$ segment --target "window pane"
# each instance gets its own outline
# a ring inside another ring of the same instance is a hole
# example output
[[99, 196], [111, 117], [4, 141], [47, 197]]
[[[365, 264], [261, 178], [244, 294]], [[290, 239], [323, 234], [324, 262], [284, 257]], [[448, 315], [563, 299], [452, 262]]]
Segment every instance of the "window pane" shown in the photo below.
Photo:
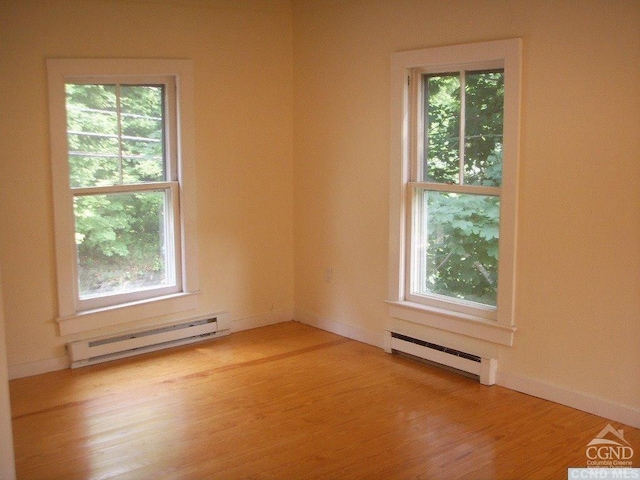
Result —
[[412, 283], [413, 294], [424, 295], [435, 294], [496, 307], [497, 290], [499, 197], [489, 196], [435, 192], [416, 189], [417, 210], [414, 243], [414, 265]]
[[429, 75], [424, 77], [425, 116], [424, 121], [425, 137], [424, 141], [425, 155], [422, 180], [427, 181], [447, 183], [459, 183], [460, 159], [460, 78], [458, 74], [444, 74], [442, 75]]
[[170, 193], [163, 191], [146, 191], [134, 193], [89, 195], [76, 197], [74, 201], [78, 263], [79, 291], [81, 300], [109, 294], [126, 293], [157, 287], [175, 285], [175, 278], [169, 253], [173, 250], [171, 232], [167, 232], [166, 214]]
[[504, 95], [504, 75], [502, 71], [492, 72], [467, 72], [466, 76], [465, 97], [465, 142], [464, 183], [495, 186], [501, 186]]
[[124, 85], [120, 88], [121, 100], [122, 147], [123, 163], [123, 183], [129, 183], [163, 181], [165, 177], [164, 169], [163, 148], [164, 129], [163, 120], [163, 86], [146, 86], [142, 85], [128, 86]]
[[128, 85], [66, 84], [67, 110], [67, 134], [69, 153], [70, 179], [71, 187], [83, 187], [102, 186], [132, 183], [165, 181], [164, 144], [164, 86]]
[[119, 164], [117, 155], [79, 153], [81, 152], [69, 152], [69, 159], [71, 187], [110, 186], [118, 183], [119, 169]]
[[119, 175], [119, 152], [116, 85], [88, 85], [66, 84], [67, 134], [69, 155], [70, 181], [72, 187], [85, 187], [103, 185], [112, 185], [118, 183]]

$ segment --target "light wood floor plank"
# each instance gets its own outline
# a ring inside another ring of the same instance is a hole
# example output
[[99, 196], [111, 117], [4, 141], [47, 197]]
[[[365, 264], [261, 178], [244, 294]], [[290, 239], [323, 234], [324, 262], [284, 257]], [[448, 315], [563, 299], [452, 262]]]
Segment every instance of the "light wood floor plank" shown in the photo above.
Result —
[[214, 341], [95, 366], [14, 380], [10, 384], [18, 478], [23, 479], [329, 479], [441, 479], [459, 478], [480, 479], [567, 478], [567, 467], [586, 467], [585, 446], [608, 423], [624, 430], [625, 437], [635, 449], [634, 466], [640, 467], [640, 430], [496, 386], [488, 387], [466, 378], [298, 323], [292, 322], [239, 333]]

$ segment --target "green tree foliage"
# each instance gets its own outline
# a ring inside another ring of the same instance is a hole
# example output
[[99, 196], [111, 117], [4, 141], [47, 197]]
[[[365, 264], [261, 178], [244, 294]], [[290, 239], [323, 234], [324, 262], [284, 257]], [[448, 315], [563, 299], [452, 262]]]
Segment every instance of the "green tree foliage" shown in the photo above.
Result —
[[426, 252], [427, 287], [430, 292], [495, 306], [497, 286], [499, 203], [498, 197], [434, 192], [428, 192], [426, 201], [428, 212], [428, 246]]
[[[425, 77], [425, 181], [443, 183], [494, 186], [501, 186], [504, 82], [502, 72], [473, 72], [465, 74], [465, 95], [461, 94], [461, 80], [459, 74], [433, 75]], [[500, 204], [498, 197], [482, 195], [426, 191], [422, 193], [427, 235], [425, 253], [424, 283], [425, 293], [435, 293], [490, 305], [496, 306]], [[464, 98], [464, 148], [460, 149], [462, 98]], [[461, 149], [464, 156], [462, 173], [460, 166]]]
[[[163, 86], [92, 85], [68, 84], [66, 88], [70, 183], [73, 188], [110, 186], [163, 181], [165, 177], [163, 144]], [[165, 193], [161, 190], [130, 193], [115, 193], [76, 195], [74, 201], [79, 270], [80, 295], [90, 296], [128, 288], [152, 285], [164, 281], [164, 235]]]
[[424, 166], [425, 180], [443, 183], [458, 183], [460, 172], [459, 164], [460, 144], [460, 116], [461, 112], [460, 81], [458, 74], [429, 76], [425, 80], [425, 140], [426, 152]]

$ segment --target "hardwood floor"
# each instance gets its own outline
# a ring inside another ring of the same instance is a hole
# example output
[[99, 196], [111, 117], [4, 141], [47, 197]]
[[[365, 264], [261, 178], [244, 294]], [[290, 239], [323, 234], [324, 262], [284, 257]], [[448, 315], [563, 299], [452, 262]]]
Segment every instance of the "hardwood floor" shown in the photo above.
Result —
[[76, 370], [66, 370], [10, 382], [18, 479], [363, 479], [482, 479], [567, 478], [567, 467], [586, 467], [585, 446], [609, 423], [624, 430], [625, 439], [637, 450], [633, 465], [640, 468], [640, 430], [499, 387], [485, 387], [475, 381], [298, 323], [291, 322], [238, 333], [218, 340]]

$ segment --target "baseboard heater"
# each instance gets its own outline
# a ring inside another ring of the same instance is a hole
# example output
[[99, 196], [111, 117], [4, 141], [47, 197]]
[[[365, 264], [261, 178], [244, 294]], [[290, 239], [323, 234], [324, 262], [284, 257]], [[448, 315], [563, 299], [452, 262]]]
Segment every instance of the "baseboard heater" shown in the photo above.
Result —
[[95, 364], [167, 348], [201, 341], [228, 334], [230, 330], [218, 330], [218, 316], [199, 318], [180, 323], [147, 330], [132, 332], [104, 338], [72, 342], [67, 344], [67, 350], [72, 368]]
[[489, 358], [485, 358], [469, 353], [394, 332], [388, 332], [387, 343], [385, 350], [390, 353], [398, 352], [403, 353], [440, 365], [476, 376], [483, 385], [492, 385], [496, 383], [497, 359]]

